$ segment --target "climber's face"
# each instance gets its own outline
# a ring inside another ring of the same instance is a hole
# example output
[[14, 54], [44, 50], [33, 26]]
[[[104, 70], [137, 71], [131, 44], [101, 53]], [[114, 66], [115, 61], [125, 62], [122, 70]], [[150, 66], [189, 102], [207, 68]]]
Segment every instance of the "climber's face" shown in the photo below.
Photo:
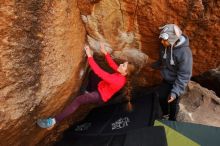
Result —
[[166, 47], [170, 46], [170, 42], [169, 44], [168, 40], [161, 39], [161, 42], [164, 47]]

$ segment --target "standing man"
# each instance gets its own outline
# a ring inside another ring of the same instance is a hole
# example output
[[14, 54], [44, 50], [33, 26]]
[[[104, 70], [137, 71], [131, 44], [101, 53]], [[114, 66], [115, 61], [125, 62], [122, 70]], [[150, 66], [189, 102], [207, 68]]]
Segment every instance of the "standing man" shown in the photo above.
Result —
[[159, 93], [160, 103], [162, 109], [163, 115], [168, 115], [169, 119], [175, 121], [176, 119], [177, 112], [179, 111], [179, 96], [183, 93], [184, 93], [185, 88], [191, 77], [192, 73], [192, 62], [193, 62], [191, 50], [189, 46], [189, 40], [187, 36], [182, 34], [182, 32], [178, 26], [174, 24], [168, 24], [164, 26], [159, 28], [161, 31], [159, 37], [161, 39], [160, 56], [159, 60], [152, 64], [153, 69], [160, 69], [161, 74], [163, 78], [163, 81], [161, 85], [157, 88], [157, 92]]

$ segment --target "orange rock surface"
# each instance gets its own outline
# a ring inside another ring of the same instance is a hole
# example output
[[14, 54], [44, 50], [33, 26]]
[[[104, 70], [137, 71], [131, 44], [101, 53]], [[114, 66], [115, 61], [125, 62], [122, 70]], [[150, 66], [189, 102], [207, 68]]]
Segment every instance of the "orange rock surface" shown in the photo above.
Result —
[[0, 96], [0, 146], [21, 146], [36, 145], [49, 132], [39, 129], [36, 125], [36, 119], [40, 117], [45, 117], [51, 115], [60, 111], [69, 98], [70, 94], [76, 94], [79, 90], [85, 67], [85, 59], [83, 49], [85, 38], [85, 30], [80, 17], [80, 13], [76, 1], [40, 1], [36, 0], [24, 1], [12, 1], [6, 0], [1, 2], [0, 11], [1, 18], [0, 25], [1, 34], [0, 39]]

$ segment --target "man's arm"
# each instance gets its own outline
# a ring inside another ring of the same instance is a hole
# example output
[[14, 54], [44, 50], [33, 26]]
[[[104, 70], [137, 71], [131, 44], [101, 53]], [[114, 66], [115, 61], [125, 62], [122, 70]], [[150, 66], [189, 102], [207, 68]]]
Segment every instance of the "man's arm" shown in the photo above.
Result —
[[153, 62], [150, 67], [154, 69], [159, 70], [161, 66], [161, 60], [156, 60], [158, 61]]
[[177, 77], [173, 85], [173, 87], [171, 91], [171, 96], [175, 98], [174, 99], [178, 96], [180, 96], [183, 92], [184, 94], [185, 88], [191, 77], [192, 73], [192, 66], [193, 62], [191, 50], [189, 48], [185, 48], [187, 49], [181, 54], [180, 60], [178, 65], [177, 76]]

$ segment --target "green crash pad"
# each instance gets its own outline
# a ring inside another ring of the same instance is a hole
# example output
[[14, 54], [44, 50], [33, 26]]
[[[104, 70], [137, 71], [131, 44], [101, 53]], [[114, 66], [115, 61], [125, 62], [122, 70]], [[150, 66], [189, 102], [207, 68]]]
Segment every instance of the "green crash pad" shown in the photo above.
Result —
[[189, 138], [180, 133], [172, 128], [168, 126], [160, 121], [158, 121], [156, 120], [154, 124], [154, 126], [164, 126], [166, 135], [167, 141], [168, 146], [200, 146], [200, 145]]
[[219, 146], [220, 144], [220, 127], [207, 126], [205, 125], [190, 123], [180, 122], [164, 120], [156, 120], [154, 124], [156, 126], [164, 126], [168, 143], [168, 146], [180, 146], [184, 145], [191, 146], [197, 145], [204, 146]]

